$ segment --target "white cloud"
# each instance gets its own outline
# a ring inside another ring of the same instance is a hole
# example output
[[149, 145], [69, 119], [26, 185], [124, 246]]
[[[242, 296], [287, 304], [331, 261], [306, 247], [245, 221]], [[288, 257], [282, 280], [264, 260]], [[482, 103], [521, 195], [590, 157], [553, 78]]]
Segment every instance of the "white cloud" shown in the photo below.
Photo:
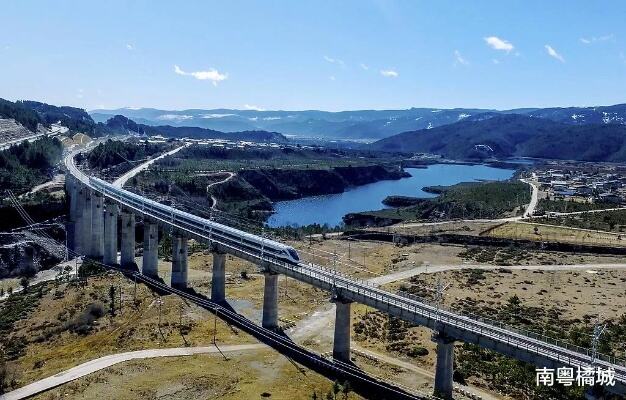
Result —
[[554, 58], [564, 63], [565, 61], [561, 54], [558, 53], [554, 48], [547, 44], [544, 46], [548, 54], [549, 55]]
[[620, 58], [625, 65], [626, 65], [626, 55], [622, 52], [620, 52]]
[[503, 39], [501, 39], [495, 36], [484, 37], [485, 42], [491, 47], [496, 50], [500, 50], [508, 52], [507, 53], [514, 49], [514, 48], [513, 44]]
[[134, 46], [131, 44], [126, 44], [126, 48], [131, 51], [134, 50]]
[[335, 76], [331, 76], [328, 78], [332, 81], [335, 81], [336, 80]]
[[363, 63], [362, 63], [359, 65], [361, 69], [365, 70], [369, 70], [369, 66]]
[[265, 111], [265, 109], [255, 105], [245, 104], [244, 107], [244, 109], [248, 110], [261, 111]]
[[492, 63], [498, 65], [496, 64], [500, 64], [500, 61], [497, 59], [492, 59]]
[[174, 70], [176, 74], [184, 76], [191, 76], [199, 80], [210, 80], [215, 87], [218, 83], [227, 79], [229, 75], [218, 72], [216, 69], [210, 69], [206, 71], [184, 72], [178, 65], [174, 65]]
[[202, 113], [201, 118], [206, 119], [216, 119], [223, 118], [231, 116], [235, 116], [238, 114], [228, 113], [213, 113], [211, 114], [203, 114]]
[[596, 37], [582, 38], [582, 37], [579, 39], [581, 43], [586, 44], [590, 44], [598, 42], [602, 42], [610, 40], [614, 38], [614, 34], [608, 34], [602, 36]]
[[345, 67], [345, 64], [343, 60], [329, 57], [329, 56], [324, 55], [326, 56], [323, 56], [324, 60], [325, 60], [330, 63], [340, 65], [341, 67]]
[[78, 88], [80, 89], [77, 89], [76, 98], [81, 99], [84, 97], [84, 90], [82, 88]]
[[455, 61], [455, 65], [459, 64], [467, 66], [469, 63], [461, 54], [458, 50], [454, 50]]
[[389, 77], [394, 78], [398, 77], [399, 75], [397, 71], [390, 69], [386, 69], [388, 70], [380, 70], [380, 74], [385, 77]]
[[158, 120], [175, 121], [179, 121], [191, 119], [195, 118], [191, 115], [175, 114], [164, 114], [157, 117]]

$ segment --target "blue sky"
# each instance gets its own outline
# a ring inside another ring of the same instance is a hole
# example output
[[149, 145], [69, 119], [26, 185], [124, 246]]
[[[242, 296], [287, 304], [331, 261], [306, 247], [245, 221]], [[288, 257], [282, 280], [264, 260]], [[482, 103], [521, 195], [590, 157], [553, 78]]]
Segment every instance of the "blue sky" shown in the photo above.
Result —
[[153, 107], [168, 109], [203, 108], [321, 109], [325, 110], [378, 109], [421, 107], [480, 107], [500, 109], [531, 106], [603, 105], [626, 102], [626, 1], [483, 1], [385, 1], [381, 0], [337, 1], [66, 1], [5, 0], [0, 11], [0, 97], [11, 99], [31, 99], [86, 108]]

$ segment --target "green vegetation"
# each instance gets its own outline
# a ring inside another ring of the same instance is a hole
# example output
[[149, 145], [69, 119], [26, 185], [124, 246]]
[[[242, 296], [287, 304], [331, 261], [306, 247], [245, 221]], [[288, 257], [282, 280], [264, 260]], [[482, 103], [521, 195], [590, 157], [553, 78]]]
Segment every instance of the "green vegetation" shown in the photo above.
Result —
[[0, 393], [4, 393], [8, 388], [16, 386], [15, 377], [8, 369], [7, 361], [15, 360], [23, 355], [27, 344], [25, 338], [13, 334], [15, 325], [20, 321], [28, 318], [34, 310], [38, 307], [42, 297], [49, 291], [49, 287], [45, 282], [34, 287], [26, 288], [23, 291], [15, 293], [10, 292], [9, 297], [0, 303]]
[[[337, 150], [319, 147], [309, 147], [305, 148], [297, 146], [273, 147], [262, 147], [230, 148], [219, 146], [191, 146], [171, 156], [157, 162], [157, 166], [165, 170], [190, 171], [220, 171], [225, 170], [235, 172], [242, 170], [255, 169], [259, 168], [266, 169], [278, 168], [285, 169], [327, 169], [335, 167], [369, 165], [383, 160], [374, 154], [366, 151]], [[384, 161], [399, 162], [400, 158], [392, 159], [386, 157]]]
[[34, 101], [17, 102], [23, 106], [36, 112], [39, 116], [42, 124], [49, 126], [50, 124], [59, 122], [64, 126], [68, 127], [73, 132], [81, 132], [89, 135], [93, 135], [96, 124], [85, 110], [78, 108], [66, 106], [56, 106]]
[[87, 305], [87, 306], [81, 313], [77, 314], [70, 320], [65, 323], [65, 328], [71, 332], [83, 335], [88, 334], [93, 331], [95, 321], [104, 316], [105, 312], [104, 305], [100, 302], [95, 302]]
[[105, 273], [106, 269], [102, 266], [90, 260], [87, 260], [81, 264], [78, 270], [78, 277], [85, 279], [89, 277], [101, 275]]
[[483, 118], [475, 119], [470, 118], [451, 124], [423, 130], [406, 132], [383, 139], [368, 146], [372, 149], [388, 151], [421, 152], [441, 154], [446, 157], [456, 159], [485, 159], [495, 157], [502, 158], [516, 156], [556, 159], [566, 159], [592, 161], [626, 161], [626, 127], [616, 124], [601, 124], [573, 125], [516, 114], [487, 115], [483, 114]]
[[14, 103], [0, 98], [0, 118], [6, 118], [13, 119], [24, 126], [34, 133], [37, 129], [37, 125], [41, 122], [37, 113], [18, 102]]
[[59, 161], [62, 154], [62, 145], [57, 139], [45, 137], [34, 142], [24, 142], [18, 145], [13, 146], [4, 151], [0, 152], [0, 187], [16, 191], [17, 193], [28, 191], [34, 186], [43, 182], [49, 178], [52, 168]]
[[364, 314], [362, 318], [353, 324], [353, 329], [357, 340], [362, 341], [373, 339], [381, 340], [385, 345], [387, 351], [398, 353], [413, 358], [422, 357], [428, 355], [428, 350], [419, 344], [419, 337], [410, 329], [416, 326], [398, 318], [390, 316], [379, 311], [371, 312], [369, 311]]
[[[337, 381], [334, 381], [332, 387], [323, 395], [324, 391], [322, 390], [319, 395], [317, 390], [313, 391], [310, 398], [312, 400], [338, 400], [340, 399], [347, 400], [350, 398], [350, 394], [354, 392], [348, 380], [341, 384]], [[268, 398], [272, 395], [264, 391], [261, 395], [262, 398], [268, 397]]]
[[579, 212], [593, 210], [616, 208], [616, 205], [612, 203], [603, 203], [599, 202], [589, 203], [561, 200], [556, 200], [540, 199], [537, 206], [537, 211], [550, 212]]
[[[366, 151], [336, 150], [314, 147], [288, 146], [279, 147], [261, 146], [232, 147], [220, 146], [199, 145], [186, 148], [157, 162], [155, 167], [132, 179], [130, 183], [140, 191], [166, 197], [195, 213], [204, 209], [205, 215], [213, 205], [213, 198], [217, 200], [217, 209], [263, 222], [272, 209], [271, 201], [299, 198], [305, 196], [343, 192], [348, 187], [388, 179], [397, 179], [407, 175], [398, 167], [400, 159], [380, 159]], [[313, 227], [305, 232], [322, 233], [323, 227]], [[289, 233], [301, 236], [305, 231]], [[232, 176], [224, 171], [231, 171], [236, 174]]]
[[432, 191], [436, 190], [441, 196], [430, 199], [421, 199], [417, 205], [407, 207], [350, 214], [343, 218], [347, 225], [363, 225], [372, 224], [376, 219], [385, 221], [422, 220], [489, 218], [499, 218], [514, 211], [521, 212], [521, 206], [530, 202], [530, 196], [528, 185], [517, 181], [512, 182], [462, 183], [447, 187], [428, 188]]
[[573, 215], [559, 216], [547, 218], [533, 218], [532, 222], [578, 228], [611, 232], [626, 232], [626, 209], [624, 210], [617, 210], [597, 212], [589, 212]]
[[[530, 260], [536, 259], [537, 264], [546, 265], [562, 264], [564, 262], [558, 259], [565, 256], [557, 253], [534, 253], [525, 249], [513, 246], [501, 248], [492, 247], [469, 246], [458, 255], [466, 260], [484, 264], [487, 263], [503, 266], [527, 264]], [[500, 269], [499, 272], [505, 271], [504, 269]]]
[[165, 151], [168, 145], [143, 142], [126, 142], [108, 139], [105, 143], [101, 143], [91, 151], [87, 157], [87, 160], [90, 168], [106, 169], [119, 164], [126, 164], [125, 169], [130, 170], [134, 165], [127, 162], [130, 161], [136, 161], [145, 159], [150, 156]]
[[[535, 386], [535, 366], [514, 360], [491, 351], [482, 349], [477, 346], [465, 344], [459, 350], [457, 357], [459, 374], [466, 378], [473, 376], [478, 376], [486, 379], [490, 386], [515, 397], [539, 399], [583, 399], [583, 389], [577, 387], [567, 388], [561, 385], [551, 387]], [[589, 348], [592, 335], [593, 323], [591, 314], [584, 316], [583, 321], [561, 319], [562, 312], [556, 307], [531, 307], [523, 305], [517, 296], [511, 296], [505, 305], [494, 308], [470, 299], [461, 300], [455, 307], [461, 306], [464, 312], [480, 315], [498, 320], [515, 327], [542, 333], [550, 337], [565, 340], [575, 345]], [[600, 341], [599, 349], [601, 353], [623, 357], [626, 340], [626, 314], [619, 319], [604, 321], [608, 326]]]
[[[512, 359], [474, 345], [464, 344], [457, 346], [455, 380], [462, 382], [471, 377], [479, 377], [485, 380], [491, 388], [516, 398], [582, 400], [582, 388], [573, 387], [569, 388], [559, 385], [552, 387], [535, 386], [535, 366]], [[563, 319], [563, 311], [557, 306], [548, 304], [544, 307], [527, 306], [514, 294], [503, 304], [494, 305], [492, 301], [482, 301], [468, 297], [455, 301], [451, 308], [466, 315], [480, 316], [504, 323], [512, 327], [539, 333], [551, 338], [563, 340], [581, 347], [590, 348], [595, 315], [585, 315], [580, 319]], [[626, 355], [626, 313], [619, 318], [602, 321], [606, 325], [606, 329], [599, 343], [598, 352], [622, 358]], [[506, 268], [495, 271], [469, 269], [453, 272], [466, 282], [462, 286], [469, 287], [484, 286], [486, 277], [491, 274], [511, 273]], [[433, 300], [434, 293], [427, 289], [427, 283], [421, 278], [417, 276], [410, 279], [410, 285], [404, 285], [399, 289], [426, 299]], [[528, 284], [533, 284], [529, 279]]]

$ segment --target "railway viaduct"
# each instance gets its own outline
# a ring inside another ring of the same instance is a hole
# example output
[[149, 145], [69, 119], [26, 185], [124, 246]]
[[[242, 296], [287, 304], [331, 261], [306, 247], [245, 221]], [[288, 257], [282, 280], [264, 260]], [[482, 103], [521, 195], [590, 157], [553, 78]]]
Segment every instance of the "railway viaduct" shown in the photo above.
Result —
[[[262, 316], [262, 327], [270, 329], [278, 329], [278, 275], [282, 274], [329, 292], [336, 307], [336, 316], [334, 330], [333, 358], [345, 362], [350, 362], [350, 331], [351, 303], [358, 302], [404, 320], [433, 330], [433, 339], [437, 344], [437, 361], [435, 379], [435, 395], [447, 399], [452, 398], [453, 385], [454, 343], [460, 341], [474, 344], [535, 365], [539, 367], [556, 368], [564, 366], [579, 368], [590, 366], [615, 369], [616, 384], [607, 389], [622, 396], [626, 395], [626, 367], [623, 361], [528, 332], [523, 332], [488, 321], [457, 314], [428, 304], [417, 299], [388, 292], [359, 279], [343, 275], [322, 266], [303, 262], [293, 263], [273, 257], [266, 252], [251, 250], [238, 241], [211, 228], [215, 223], [142, 197], [82, 173], [74, 163], [75, 152], [65, 158], [66, 174], [66, 188], [69, 195], [68, 246], [77, 252], [108, 264], [135, 268], [135, 227], [137, 217], [141, 218], [144, 224], [142, 274], [157, 279], [158, 243], [159, 225], [173, 233], [171, 286], [180, 289], [187, 289], [187, 241], [192, 238], [208, 244], [213, 254], [211, 301], [225, 302], [225, 266], [227, 254], [255, 263], [263, 270], [265, 282]], [[194, 223], [188, 222], [190, 217], [194, 217]]]

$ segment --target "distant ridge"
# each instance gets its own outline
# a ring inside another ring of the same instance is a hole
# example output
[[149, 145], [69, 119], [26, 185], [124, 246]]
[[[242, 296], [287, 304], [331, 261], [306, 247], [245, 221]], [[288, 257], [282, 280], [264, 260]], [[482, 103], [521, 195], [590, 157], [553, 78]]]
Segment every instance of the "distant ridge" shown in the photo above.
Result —
[[500, 158], [518, 156], [557, 159], [565, 159], [595, 161], [626, 161], [626, 125], [613, 123], [572, 125], [536, 117], [514, 114], [486, 114], [476, 116], [467, 120], [431, 129], [404, 132], [368, 145], [369, 149], [387, 151], [435, 153], [452, 159], [481, 159], [496, 157]]
[[403, 132], [431, 128], [458, 122], [479, 115], [521, 114], [573, 125], [598, 124], [626, 124], [626, 103], [611, 106], [551, 108], [524, 108], [509, 110], [500, 110], [465, 108], [446, 109], [428, 108], [414, 108], [403, 110], [363, 110], [332, 112], [314, 110], [294, 111], [277, 110], [271, 111], [224, 109], [192, 109], [172, 111], [149, 108], [127, 108], [112, 110], [94, 110], [89, 112], [96, 122], [104, 122], [113, 115], [123, 115], [145, 125], [193, 126], [226, 132], [253, 130], [263, 130], [304, 137], [314, 137], [330, 139], [364, 139], [377, 140]]
[[285, 142], [289, 140], [281, 133], [258, 130], [246, 130], [238, 132], [225, 132], [197, 127], [175, 126], [165, 125], [155, 126], [140, 124], [122, 115], [107, 115], [106, 120], [97, 122], [83, 109], [65, 106], [57, 106], [35, 101], [21, 101], [13, 102], [0, 98], [0, 120], [6, 121], [0, 127], [0, 135], [9, 136], [14, 135], [16, 129], [22, 129], [26, 132], [37, 132], [38, 127], [43, 126], [50, 127], [51, 124], [58, 123], [69, 129], [67, 134], [83, 133], [91, 137], [96, 137], [111, 134], [124, 134], [133, 133], [137, 134], [158, 135], [177, 138], [184, 137], [191, 137], [201, 139], [214, 139], [245, 140], [261, 142]]

